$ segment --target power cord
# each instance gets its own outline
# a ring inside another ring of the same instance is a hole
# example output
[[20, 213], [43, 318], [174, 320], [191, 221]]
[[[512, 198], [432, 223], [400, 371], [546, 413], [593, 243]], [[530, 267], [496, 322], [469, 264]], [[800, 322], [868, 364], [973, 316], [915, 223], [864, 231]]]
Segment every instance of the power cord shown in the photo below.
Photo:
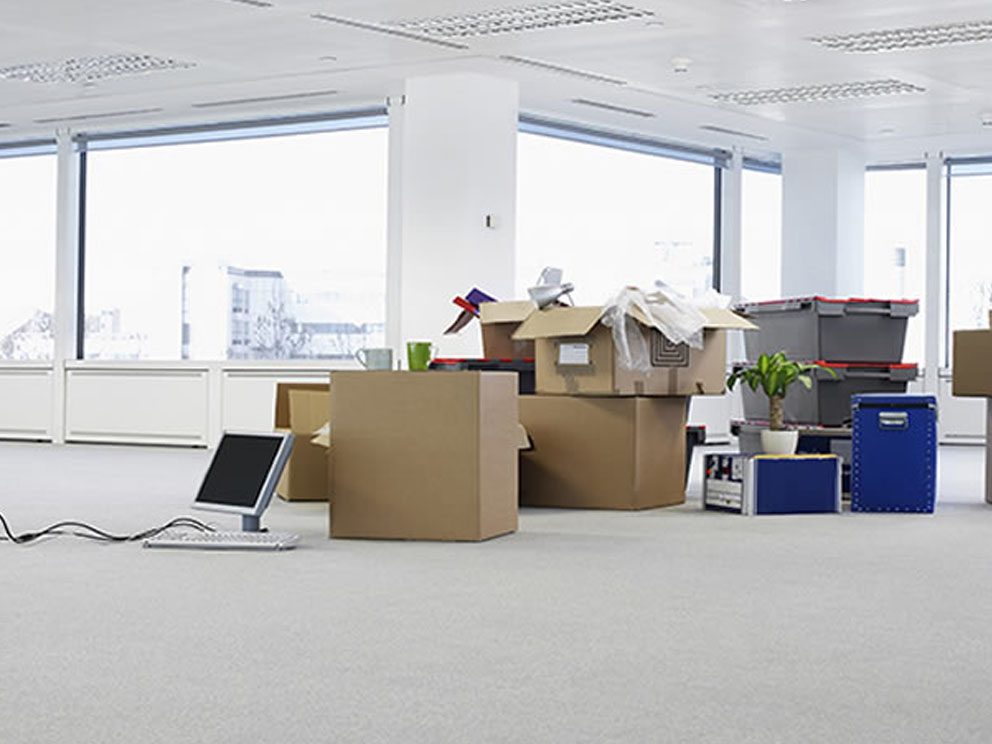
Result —
[[4, 534], [0, 535], [0, 541], [8, 541], [18, 545], [25, 545], [46, 536], [69, 536], [110, 543], [138, 542], [153, 537], [173, 527], [186, 527], [205, 532], [214, 532], [215, 528], [191, 517], [179, 517], [162, 526], [129, 535], [115, 535], [88, 524], [72, 520], [59, 522], [36, 532], [29, 532], [18, 534], [13, 533], [2, 513], [0, 513], [0, 527]]

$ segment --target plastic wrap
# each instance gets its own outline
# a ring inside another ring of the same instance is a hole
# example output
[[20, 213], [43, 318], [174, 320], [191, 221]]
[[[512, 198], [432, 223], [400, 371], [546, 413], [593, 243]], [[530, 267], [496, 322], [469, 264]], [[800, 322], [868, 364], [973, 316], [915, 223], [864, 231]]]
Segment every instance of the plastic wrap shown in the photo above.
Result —
[[703, 331], [707, 318], [701, 311], [701, 307], [726, 307], [730, 300], [715, 292], [690, 300], [659, 281], [656, 290], [648, 294], [632, 286], [622, 289], [605, 308], [601, 322], [612, 331], [619, 364], [625, 368], [646, 373], [651, 369], [651, 357], [648, 339], [640, 323], [630, 313], [636, 312], [649, 320], [651, 325], [673, 343], [680, 344], [684, 343], [695, 349], [703, 348]]

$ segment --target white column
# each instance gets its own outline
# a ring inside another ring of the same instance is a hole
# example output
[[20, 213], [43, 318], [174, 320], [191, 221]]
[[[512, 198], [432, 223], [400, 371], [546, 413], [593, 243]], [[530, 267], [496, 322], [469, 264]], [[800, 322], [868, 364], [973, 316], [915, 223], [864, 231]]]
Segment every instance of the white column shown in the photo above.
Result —
[[480, 355], [480, 335], [476, 325], [455, 336], [441, 335], [459, 312], [451, 300], [476, 286], [499, 299], [512, 299], [514, 294], [516, 161], [518, 89], [516, 82], [474, 74], [458, 74], [407, 79], [403, 96], [390, 105], [390, 159], [388, 253], [389, 260], [387, 322], [388, 342], [402, 352], [401, 344], [410, 339], [434, 340], [443, 355]]
[[857, 296], [863, 293], [864, 261], [864, 183], [865, 159], [857, 153], [838, 150], [792, 151], [783, 154], [783, 209], [782, 296], [826, 295], [841, 296]]
[[925, 323], [924, 389], [927, 393], [939, 394], [939, 371], [941, 364], [941, 327], [943, 315], [942, 293], [944, 270], [944, 257], [942, 233], [944, 222], [944, 210], [942, 186], [944, 159], [942, 153], [927, 153], [926, 158], [927, 207], [925, 260], [926, 270], [925, 301], [925, 317], [921, 320]]
[[722, 172], [722, 191], [721, 206], [722, 210], [720, 272], [722, 293], [732, 296], [736, 302], [742, 298], [742, 197], [743, 158], [740, 150], [735, 148], [728, 166]]
[[57, 155], [56, 270], [54, 313], [53, 398], [53, 442], [61, 443], [65, 442], [65, 362], [77, 358], [77, 317], [79, 266], [79, 158], [72, 143], [72, 132], [68, 129], [60, 129], [56, 131]]

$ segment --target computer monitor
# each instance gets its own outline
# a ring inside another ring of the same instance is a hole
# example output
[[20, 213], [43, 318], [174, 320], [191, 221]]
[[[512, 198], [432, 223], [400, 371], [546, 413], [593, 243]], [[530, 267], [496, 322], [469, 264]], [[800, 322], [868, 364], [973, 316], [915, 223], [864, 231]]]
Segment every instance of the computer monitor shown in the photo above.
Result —
[[224, 432], [204, 477], [192, 506], [196, 509], [238, 514], [242, 515], [242, 530], [247, 531], [259, 531], [260, 517], [269, 504], [277, 483], [292, 450], [293, 438], [292, 433], [242, 433]]

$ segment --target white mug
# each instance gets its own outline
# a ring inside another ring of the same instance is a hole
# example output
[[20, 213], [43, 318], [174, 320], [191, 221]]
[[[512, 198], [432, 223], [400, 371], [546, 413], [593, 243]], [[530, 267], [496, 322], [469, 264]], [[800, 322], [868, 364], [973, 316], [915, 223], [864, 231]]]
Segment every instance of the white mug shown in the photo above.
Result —
[[391, 370], [393, 363], [393, 353], [391, 348], [364, 348], [358, 350], [355, 354], [356, 359], [368, 370]]

